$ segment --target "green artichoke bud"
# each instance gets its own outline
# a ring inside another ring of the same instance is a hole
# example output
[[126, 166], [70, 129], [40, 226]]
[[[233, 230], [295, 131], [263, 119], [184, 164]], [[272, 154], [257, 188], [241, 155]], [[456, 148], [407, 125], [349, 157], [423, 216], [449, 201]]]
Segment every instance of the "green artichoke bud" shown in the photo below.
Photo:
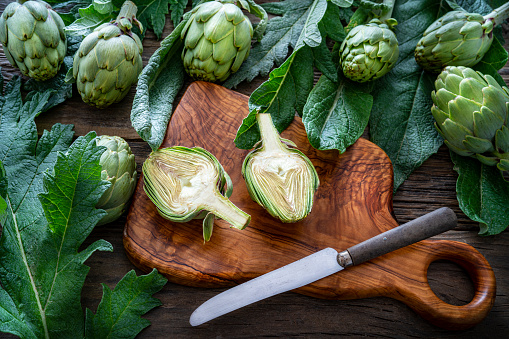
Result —
[[414, 55], [418, 64], [426, 70], [431, 72], [438, 73], [446, 66], [473, 66], [478, 63], [489, 49], [493, 40], [493, 30], [496, 24], [500, 23], [507, 18], [509, 10], [509, 2], [485, 16], [479, 14], [456, 10], [447, 13], [428, 27], [419, 41], [415, 50]]
[[0, 39], [5, 54], [9, 62], [16, 67], [25, 75], [40, 81], [48, 80], [56, 75], [64, 58], [67, 48], [67, 44], [64, 29], [65, 25], [59, 15], [44, 1], [19, 1], [8, 4], [0, 19]]
[[[241, 9], [230, 0], [218, 0], [203, 3], [192, 10], [192, 14], [181, 33], [181, 37], [185, 39], [182, 54], [182, 59], [186, 72], [195, 79], [213, 82], [226, 80], [229, 75], [237, 71], [249, 54], [253, 35], [253, 28], [249, 19], [243, 13]], [[266, 12], [252, 1], [238, 1], [239, 6], [250, 5], [248, 9], [252, 9], [253, 13], [260, 16], [262, 20], [257, 28], [261, 33], [265, 28], [265, 23], [267, 16]]]
[[291, 223], [304, 219], [312, 210], [314, 195], [319, 185], [319, 179], [316, 171], [312, 163], [303, 153], [296, 149], [287, 146], [296, 147], [294, 143], [280, 137], [272, 122], [271, 115], [258, 113], [256, 117], [260, 130], [262, 141], [245, 157], [242, 168], [242, 172], [251, 198], [266, 209], [274, 217], [279, 218], [282, 222]]
[[250, 216], [234, 205], [228, 198], [232, 192], [232, 183], [230, 178], [216, 158], [209, 152], [199, 147], [189, 148], [178, 146], [154, 150], [143, 164], [144, 188], [147, 195], [156, 206], [161, 216], [175, 222], [186, 222], [195, 218], [203, 219], [203, 236], [205, 241], [210, 240], [215, 216], [225, 220], [237, 229], [243, 229], [250, 223]]
[[378, 19], [373, 19], [367, 24], [357, 26], [350, 30], [340, 48], [340, 59], [341, 67], [345, 76], [350, 79], [357, 82], [365, 82], [377, 79], [383, 76], [394, 67], [399, 55], [399, 46], [396, 36], [393, 31], [393, 27], [397, 24], [396, 20], [391, 18], [383, 22]]
[[436, 121], [435, 126], [444, 139], [447, 146], [453, 151], [460, 155], [473, 157], [487, 165], [496, 165], [501, 171], [509, 171], [509, 130], [507, 126], [509, 114], [509, 91], [507, 87], [499, 85], [495, 79], [489, 75], [484, 75], [469, 68], [464, 67], [448, 66], [440, 74], [435, 83], [435, 89], [432, 93], [433, 105], [431, 111]]
[[104, 209], [108, 214], [99, 221], [98, 225], [102, 225], [114, 221], [123, 214], [134, 191], [136, 184], [137, 177], [135, 157], [126, 141], [121, 137], [104, 135], [96, 138], [96, 142], [98, 146], [105, 146], [106, 148], [100, 159], [100, 164], [102, 167], [101, 178], [110, 182], [111, 186], [107, 189], [98, 202], [96, 208]]
[[142, 26], [135, 17], [137, 7], [130, 1], [125, 1], [116, 20], [98, 27], [84, 39], [74, 57], [73, 66], [73, 76], [76, 80], [78, 89], [83, 101], [98, 108], [105, 108], [122, 100], [136, 81], [143, 67], [141, 55], [143, 50], [141, 41], [135, 33], [131, 32], [132, 24], [137, 24], [141, 30]]

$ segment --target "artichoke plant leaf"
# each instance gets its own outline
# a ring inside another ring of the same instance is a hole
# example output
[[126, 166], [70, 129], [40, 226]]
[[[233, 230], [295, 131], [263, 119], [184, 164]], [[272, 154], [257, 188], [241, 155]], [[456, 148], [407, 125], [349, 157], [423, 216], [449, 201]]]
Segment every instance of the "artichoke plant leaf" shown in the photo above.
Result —
[[394, 7], [393, 16], [398, 22], [395, 32], [399, 40], [400, 56], [394, 68], [387, 74], [376, 81], [372, 94], [374, 99], [369, 124], [370, 139], [385, 151], [391, 160], [394, 170], [394, 191], [398, 188], [410, 174], [424, 162], [430, 155], [435, 154], [443, 141], [433, 125], [434, 120], [430, 112], [432, 101], [430, 96], [435, 78], [432, 74], [424, 72], [417, 64], [414, 57], [414, 49], [423, 32], [436, 18], [441, 8], [441, 2], [433, 0], [429, 0], [416, 2], [403, 0], [396, 3]]
[[139, 78], [131, 112], [131, 124], [143, 140], [147, 142], [153, 150], [158, 149], [162, 142], [166, 131], [167, 125], [172, 113], [174, 100], [184, 83], [185, 73], [181, 57], [183, 43], [180, 37], [182, 31], [186, 23], [189, 19], [191, 12], [187, 12], [184, 16], [183, 21], [175, 28], [171, 34], [161, 41], [161, 47], [155, 51], [141, 73]]
[[497, 39], [496, 35], [490, 48], [481, 61], [474, 66], [473, 69], [482, 73], [490, 75], [502, 86], [506, 86], [506, 83], [498, 72], [508, 61], [508, 53], [503, 46], [498, 38]]
[[95, 314], [89, 309], [86, 310], [85, 338], [134, 338], [141, 330], [150, 325], [150, 321], [140, 317], [145, 313], [161, 304], [159, 299], [152, 297], [153, 294], [161, 290], [168, 280], [158, 273], [154, 268], [151, 273], [137, 277], [134, 270], [129, 271], [117, 284], [112, 291], [106, 284], [102, 284], [103, 288], [103, 296]]
[[509, 225], [509, 182], [505, 180], [502, 174], [496, 167], [483, 164], [477, 160], [469, 157], [463, 157], [451, 151], [450, 155], [454, 165], [454, 169], [458, 174], [457, 184], [456, 185], [457, 197], [461, 210], [472, 220], [480, 222], [480, 235], [493, 235], [498, 234], [505, 230]]
[[286, 0], [281, 2], [275, 2], [262, 4], [262, 6], [268, 13], [280, 15], [269, 20], [267, 26], [265, 33], [261, 41], [254, 44], [247, 59], [243, 63], [237, 72], [229, 76], [223, 85], [228, 88], [235, 87], [244, 80], [251, 81], [257, 76], [265, 76], [270, 72], [274, 65], [279, 66], [283, 64], [288, 54], [289, 47], [295, 48], [301, 34], [305, 25], [314, 1], [310, 0]]
[[251, 149], [260, 139], [260, 134], [255, 117], [256, 113], [270, 113], [274, 124], [278, 131], [280, 133], [289, 126], [294, 119], [296, 110], [301, 115], [306, 100], [313, 86], [313, 56], [310, 47], [304, 46], [299, 49], [294, 51], [282, 65], [271, 72], [268, 80], [261, 84], [251, 95], [249, 101], [249, 114], [243, 121], [237, 133], [235, 140], [236, 147], [243, 149]]
[[[148, 29], [152, 30], [156, 35], [157, 39], [161, 39], [166, 20], [166, 16], [169, 12], [169, 5], [174, 6], [178, 3], [182, 4], [182, 1], [174, 0], [136, 0], [135, 3], [138, 8], [138, 11], [136, 15], [137, 19], [141, 22], [144, 28], [144, 32]], [[113, 4], [120, 9], [125, 0], [112, 0]], [[176, 27], [176, 23], [172, 13], [172, 19]], [[180, 11], [181, 5], [179, 5], [177, 10]], [[144, 35], [142, 34], [140, 38]]]
[[[111, 251], [112, 245], [101, 239], [78, 252], [78, 250], [97, 222], [106, 213], [94, 207], [110, 183], [101, 180], [101, 168], [99, 160], [104, 148], [96, 145], [94, 131], [73, 141], [72, 125], [55, 124], [50, 131], [45, 131], [39, 139], [34, 118], [42, 112], [50, 97], [50, 91], [27, 94], [25, 104], [22, 100], [20, 79], [16, 77], [5, 86], [0, 102], [0, 203], [0, 222], [2, 229], [0, 240], [0, 320], [0, 331], [14, 334], [24, 338], [83, 337], [85, 324], [80, 294], [89, 268], [83, 264], [96, 250]], [[111, 337], [121, 337], [114, 332]], [[138, 333], [131, 331], [131, 338]]]
[[80, 36], [84, 37], [91, 33], [94, 29], [105, 23], [109, 22], [115, 18], [116, 12], [111, 11], [111, 12], [102, 13], [97, 10], [93, 4], [92, 4], [87, 7], [78, 9], [79, 17], [74, 22], [64, 28], [67, 35], [72, 36]]
[[373, 101], [373, 97], [367, 93], [364, 85], [357, 84], [350, 81], [343, 77], [340, 78], [340, 82], [336, 83], [332, 82], [329, 78], [322, 76], [309, 95], [303, 114], [303, 121], [310, 144], [315, 148], [320, 150], [337, 149], [341, 153], [345, 152], [347, 147], [354, 143], [363, 133], [368, 123], [371, 109]]

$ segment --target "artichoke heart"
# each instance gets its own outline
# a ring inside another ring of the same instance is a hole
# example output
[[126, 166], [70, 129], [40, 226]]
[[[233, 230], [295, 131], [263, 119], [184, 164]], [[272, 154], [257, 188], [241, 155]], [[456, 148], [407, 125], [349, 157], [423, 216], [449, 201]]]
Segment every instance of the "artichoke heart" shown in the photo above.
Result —
[[431, 111], [436, 121], [435, 127], [445, 140], [445, 144], [453, 151], [460, 155], [476, 158], [484, 164], [497, 167], [502, 171], [509, 171], [509, 129], [507, 125], [509, 116], [509, 91], [507, 87], [499, 85], [497, 81], [489, 75], [485, 75], [470, 68], [459, 66], [447, 66], [439, 75], [435, 83], [435, 89], [432, 94], [433, 105]]
[[101, 198], [97, 203], [96, 208], [103, 209], [108, 213], [98, 222], [97, 226], [112, 222], [120, 217], [126, 209], [136, 186], [137, 176], [135, 157], [126, 141], [122, 137], [104, 135], [97, 138], [96, 142], [98, 146], [105, 146], [106, 149], [102, 155], [99, 162], [102, 167], [101, 178], [108, 181], [112, 184], [103, 194]]
[[205, 241], [210, 240], [215, 216], [228, 222], [237, 229], [243, 229], [250, 223], [250, 216], [234, 205], [228, 198], [232, 192], [232, 183], [230, 178], [216, 158], [210, 152], [198, 147], [190, 148], [179, 146], [174, 146], [153, 151], [143, 164], [144, 188], [147, 195], [156, 206], [161, 216], [175, 222], [186, 222], [195, 218], [203, 219], [203, 236]]
[[304, 219], [311, 211], [313, 203], [314, 195], [319, 185], [319, 179], [316, 171], [312, 163], [303, 153], [296, 149], [287, 146], [296, 146], [291, 141], [281, 138], [273, 124], [270, 114], [260, 114], [256, 116], [262, 139], [261, 143], [247, 155], [243, 162], [242, 171], [251, 198], [266, 209], [274, 217], [279, 218], [282, 222], [291, 223]]
[[8, 4], [0, 18], [0, 41], [7, 59], [15, 67], [19, 68], [23, 74], [39, 81], [44, 81], [54, 77], [57, 73], [64, 59], [67, 49], [67, 43], [64, 29], [65, 25], [62, 19], [46, 2], [37, 0], [33, 1], [19, 1]]

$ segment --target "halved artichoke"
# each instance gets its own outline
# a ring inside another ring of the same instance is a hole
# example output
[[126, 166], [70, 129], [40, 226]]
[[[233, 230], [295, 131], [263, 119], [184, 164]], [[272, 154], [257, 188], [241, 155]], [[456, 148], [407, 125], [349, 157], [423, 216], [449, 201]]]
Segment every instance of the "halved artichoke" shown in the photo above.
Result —
[[232, 192], [232, 181], [218, 160], [210, 152], [198, 147], [190, 148], [179, 146], [174, 146], [153, 151], [143, 164], [144, 188], [147, 195], [156, 206], [161, 216], [175, 222], [186, 222], [192, 219], [203, 218], [203, 236], [205, 241], [210, 240], [215, 216], [228, 222], [237, 229], [243, 229], [250, 223], [250, 216], [241, 210], [228, 199]]
[[282, 222], [291, 223], [304, 219], [311, 211], [313, 205], [314, 195], [319, 185], [318, 175], [311, 161], [300, 150], [287, 146], [297, 146], [291, 141], [280, 137], [272, 122], [271, 114], [257, 114], [256, 118], [259, 126], [262, 140], [246, 157], [243, 162], [242, 171], [251, 198], [266, 209], [274, 217], [279, 218]]

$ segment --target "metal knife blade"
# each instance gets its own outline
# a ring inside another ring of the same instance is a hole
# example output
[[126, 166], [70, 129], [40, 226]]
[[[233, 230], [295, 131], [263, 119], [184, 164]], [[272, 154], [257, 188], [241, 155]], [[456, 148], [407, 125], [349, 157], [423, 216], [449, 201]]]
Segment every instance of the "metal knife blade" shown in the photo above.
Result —
[[308, 284], [340, 271], [349, 266], [356, 265], [403, 247], [454, 228], [457, 222], [456, 216], [450, 208], [441, 208], [351, 247], [340, 253], [329, 247], [297, 261], [265, 274], [223, 292], [210, 299], [197, 308], [190, 317], [191, 326], [197, 326], [215, 318], [247, 305], [283, 292], [289, 291]]

